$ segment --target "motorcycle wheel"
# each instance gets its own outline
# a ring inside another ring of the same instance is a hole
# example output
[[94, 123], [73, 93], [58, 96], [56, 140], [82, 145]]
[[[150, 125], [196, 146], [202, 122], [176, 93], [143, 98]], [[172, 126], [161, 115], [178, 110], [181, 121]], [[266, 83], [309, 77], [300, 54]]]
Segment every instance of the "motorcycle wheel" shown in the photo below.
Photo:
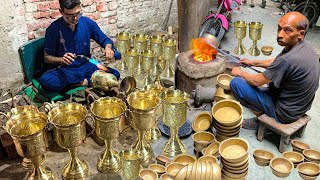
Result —
[[225, 30], [222, 25], [222, 21], [219, 19], [216, 20], [216, 22], [214, 16], [213, 18], [207, 19], [201, 26], [199, 30], [199, 37], [200, 37], [205, 33], [211, 34], [216, 37], [220, 40], [224, 37], [225, 31]]
[[310, 23], [310, 26], [312, 26], [312, 24], [316, 22], [319, 16], [319, 11], [317, 9], [317, 4], [313, 2], [309, 3], [310, 4], [306, 7], [306, 11], [304, 13], [303, 11], [306, 5], [306, 2], [303, 2], [301, 3], [297, 6], [295, 7], [293, 11], [297, 11], [305, 15], [308, 19]]

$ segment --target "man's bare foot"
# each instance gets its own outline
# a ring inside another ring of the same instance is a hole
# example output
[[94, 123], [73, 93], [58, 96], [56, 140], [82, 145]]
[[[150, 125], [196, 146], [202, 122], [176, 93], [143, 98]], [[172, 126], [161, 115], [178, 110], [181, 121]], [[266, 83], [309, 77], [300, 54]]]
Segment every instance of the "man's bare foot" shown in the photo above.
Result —
[[264, 112], [260, 112], [252, 111], [257, 117], [261, 116], [263, 113]]
[[82, 86], [88, 86], [88, 80], [86, 79], [84, 79], [81, 83]]

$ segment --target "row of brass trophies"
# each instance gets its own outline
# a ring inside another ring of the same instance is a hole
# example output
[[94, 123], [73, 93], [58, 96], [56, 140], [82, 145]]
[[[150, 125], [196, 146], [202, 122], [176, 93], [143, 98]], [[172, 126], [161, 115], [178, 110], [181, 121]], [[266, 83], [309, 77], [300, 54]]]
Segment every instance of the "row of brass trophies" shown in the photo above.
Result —
[[[174, 71], [172, 66], [172, 62], [175, 58], [177, 45], [177, 41], [173, 39], [165, 39], [161, 35], [156, 35], [149, 37], [148, 35], [142, 34], [131, 35], [125, 32], [121, 32], [116, 35], [116, 40], [117, 47], [119, 51], [123, 56], [119, 63], [117, 64], [116, 68], [122, 72], [124, 72], [129, 69], [130, 75], [134, 77], [139, 87], [155, 83], [156, 84], [161, 84], [160, 80], [160, 76], [170, 78], [174, 76]], [[140, 76], [144, 77], [142, 81], [138, 80]]]
[[[104, 97], [94, 101], [90, 107], [91, 115], [83, 105], [75, 103], [60, 104], [49, 111], [48, 115], [42, 112], [39, 112], [37, 108], [30, 108], [30, 106], [21, 106], [19, 111], [12, 115], [7, 122], [5, 127], [8, 132], [13, 138], [16, 145], [23, 149], [25, 158], [30, 159], [33, 165], [32, 172], [29, 174], [28, 179], [56, 179], [56, 175], [47, 167], [41, 166], [44, 159], [45, 148], [44, 131], [48, 124], [54, 124], [54, 129], [55, 139], [58, 145], [63, 148], [68, 149], [71, 157], [67, 164], [63, 168], [62, 179], [85, 179], [89, 173], [89, 168], [87, 163], [78, 157], [77, 152], [77, 147], [82, 144], [86, 136], [85, 125], [85, 121], [90, 119], [94, 121], [96, 135], [105, 141], [105, 151], [98, 157], [97, 168], [99, 172], [106, 173], [114, 173], [122, 169], [121, 174], [124, 179], [134, 179], [140, 171], [141, 165], [149, 165], [154, 155], [153, 150], [150, 145], [146, 140], [146, 132], [153, 128], [156, 124], [157, 118], [163, 116], [164, 124], [170, 127], [170, 138], [163, 148], [163, 153], [170, 157], [174, 157], [179, 154], [186, 153], [186, 149], [184, 145], [178, 137], [178, 128], [185, 123], [186, 119], [187, 100], [189, 99], [189, 95], [183, 91], [171, 89], [165, 89], [156, 92], [151, 90], [140, 90], [130, 93], [127, 97], [126, 102], [116, 97]], [[131, 149], [122, 151], [119, 153], [112, 148], [113, 141], [119, 137], [119, 123], [122, 118], [127, 118], [131, 121], [131, 126], [137, 131], [138, 135], [137, 141], [131, 145]]]
[[257, 46], [257, 41], [261, 39], [261, 36], [263, 25], [261, 22], [251, 22], [248, 24], [244, 21], [236, 21], [234, 24], [234, 33], [237, 39], [238, 39], [238, 43], [234, 51], [237, 54], [245, 54], [246, 52], [246, 50], [242, 43], [242, 40], [246, 37], [247, 27], [248, 25], [249, 27], [249, 36], [252, 41], [253, 39], [253, 44], [249, 50], [249, 54], [253, 56], [258, 56], [260, 55], [260, 51], [258, 47]]

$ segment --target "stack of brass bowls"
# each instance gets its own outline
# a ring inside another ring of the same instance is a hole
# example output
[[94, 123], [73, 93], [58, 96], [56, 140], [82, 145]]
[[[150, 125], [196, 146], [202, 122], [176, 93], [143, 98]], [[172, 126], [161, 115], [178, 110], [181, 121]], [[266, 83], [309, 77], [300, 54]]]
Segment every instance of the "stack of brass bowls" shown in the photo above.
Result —
[[194, 142], [194, 149], [196, 152], [197, 156], [199, 156], [199, 153], [205, 148], [211, 144], [211, 143], [216, 142], [215, 136], [212, 133], [204, 131], [201, 131], [194, 134], [193, 134], [192, 138]]
[[319, 164], [320, 164], [320, 152], [315, 150], [309, 149], [307, 149], [303, 151], [303, 154], [305, 158], [305, 161], [309, 162], [313, 162]]
[[243, 116], [242, 118], [243, 110], [243, 109], [240, 103], [236, 101], [232, 100], [222, 100], [218, 102], [212, 107], [212, 114], [214, 118], [213, 123], [214, 128], [215, 128], [217, 133], [216, 136], [217, 140], [221, 142], [222, 141], [232, 137], [238, 137], [239, 135], [242, 124]]
[[157, 163], [161, 165], [164, 165], [171, 162], [171, 159], [168, 157], [164, 155], [158, 155], [156, 158]]
[[260, 166], [268, 166], [270, 162], [270, 160], [274, 158], [275, 156], [273, 152], [272, 154], [272, 152], [260, 149], [256, 149], [255, 151], [254, 149], [253, 156], [256, 163], [257, 164]]
[[223, 167], [221, 171], [223, 176], [227, 179], [243, 179], [247, 176], [249, 165], [249, 145], [247, 141], [243, 139], [239, 138], [231, 138], [226, 140], [221, 143], [219, 148], [219, 152], [221, 156], [221, 162]]
[[203, 162], [195, 161], [192, 165], [191, 163], [185, 166], [178, 172], [176, 176], [173, 177], [173, 179], [177, 179], [178, 180], [182, 179], [197, 180], [220, 180], [221, 178], [221, 171], [220, 167], [217, 163], [207, 162], [208, 161]]
[[202, 112], [198, 114], [195, 118], [192, 124], [192, 128], [195, 132], [204, 131], [208, 130], [211, 126], [212, 121], [212, 117], [210, 113], [208, 112]]
[[298, 173], [299, 171], [299, 176], [303, 179], [311, 180], [315, 179], [319, 176], [320, 170], [320, 166], [318, 164], [309, 162], [304, 162], [300, 164], [297, 167]]
[[293, 150], [293, 151], [300, 152], [298, 153], [303, 154], [303, 150], [307, 149], [311, 149], [311, 147], [307, 144], [301, 141], [297, 140], [292, 140], [291, 143]]
[[202, 150], [202, 154], [205, 156], [213, 156], [217, 158], [220, 156], [219, 151], [220, 142], [214, 142], [212, 143], [207, 147]]
[[214, 101], [217, 102], [221, 100], [227, 99], [234, 100], [234, 98], [230, 90], [230, 83], [233, 77], [228, 74], [221, 74], [217, 76], [217, 81], [218, 87], [215, 93], [214, 97]]
[[304, 162], [304, 156], [301, 154], [297, 152], [291, 151], [293, 152], [291, 152], [287, 151], [289, 152], [285, 152], [283, 153], [283, 157], [284, 157], [290, 160], [294, 165], [294, 167], [297, 167], [297, 165], [303, 162]]
[[289, 160], [288, 159], [283, 157], [278, 157], [280, 158], [273, 158], [270, 162], [270, 166], [272, 170], [272, 173], [278, 177], [283, 178], [289, 176], [292, 171], [294, 167], [293, 163]]
[[180, 170], [186, 166], [180, 163], [174, 162], [171, 163], [169, 163], [166, 167], [166, 174], [170, 175], [173, 179], [174, 179]]

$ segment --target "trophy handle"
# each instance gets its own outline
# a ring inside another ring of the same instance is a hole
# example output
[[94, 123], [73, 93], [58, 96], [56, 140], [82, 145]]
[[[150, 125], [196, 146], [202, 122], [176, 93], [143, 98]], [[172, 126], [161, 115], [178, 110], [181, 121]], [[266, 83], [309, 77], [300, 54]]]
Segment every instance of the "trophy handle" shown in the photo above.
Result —
[[100, 98], [99, 97], [99, 96], [94, 93], [88, 93], [87, 98], [86, 96], [86, 100], [88, 104], [87, 103], [88, 107], [90, 104], [90, 100], [92, 100], [92, 102]]
[[93, 125], [92, 128], [91, 132], [87, 134], [84, 140], [84, 142], [86, 138], [87, 138], [95, 132], [95, 124], [94, 117], [90, 115], [86, 115], [85, 120], [88, 124], [92, 124], [87, 121], [90, 119], [91, 119]]
[[120, 135], [120, 137], [123, 133], [123, 132], [129, 128], [131, 128], [132, 122], [132, 118], [133, 114], [132, 116], [132, 111], [128, 109], [125, 110], [125, 115], [124, 113], [125, 117], [126, 120], [125, 121], [126, 124], [130, 124], [120, 132], [119, 131]]
[[[51, 103], [45, 102], [44, 101], [43, 106], [44, 108], [46, 113], [47, 113], [53, 109], [54, 108], [54, 104], [56, 104], [52, 101]], [[63, 102], [59, 101], [55, 102], [60, 105], [65, 104]]]

